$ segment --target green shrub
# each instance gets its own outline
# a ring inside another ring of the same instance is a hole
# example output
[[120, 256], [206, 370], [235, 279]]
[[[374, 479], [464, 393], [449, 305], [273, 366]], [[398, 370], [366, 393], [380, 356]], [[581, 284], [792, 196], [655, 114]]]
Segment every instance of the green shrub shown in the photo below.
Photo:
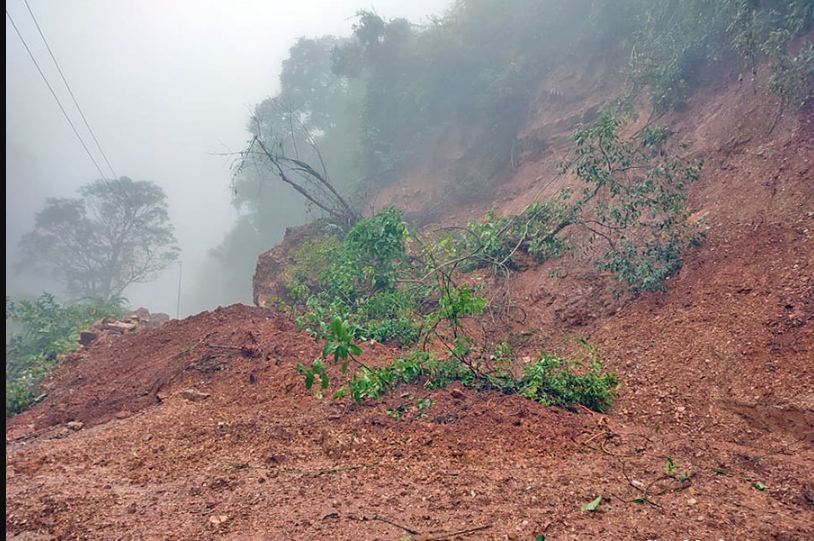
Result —
[[6, 298], [6, 315], [7, 329], [12, 328], [6, 344], [6, 416], [18, 413], [43, 396], [40, 389], [42, 380], [55, 365], [59, 354], [69, 352], [76, 348], [79, 332], [95, 321], [104, 317], [120, 317], [125, 314], [124, 299], [96, 300], [80, 304], [60, 305], [52, 295], [45, 293], [36, 299], [15, 301]]
[[543, 353], [537, 361], [525, 367], [521, 378], [514, 378], [509, 370], [511, 361], [502, 364], [499, 369], [489, 374], [479, 374], [466, 365], [453, 358], [440, 360], [425, 352], [414, 352], [408, 356], [394, 360], [390, 365], [379, 368], [362, 368], [354, 373], [347, 385], [337, 392], [341, 397], [349, 392], [353, 400], [376, 399], [401, 384], [420, 384], [429, 389], [442, 388], [454, 382], [459, 382], [468, 387], [483, 389], [494, 389], [509, 394], [518, 394], [547, 406], [571, 407], [581, 405], [598, 412], [607, 412], [612, 406], [618, 381], [614, 375], [605, 371], [597, 357], [593, 355], [588, 362], [570, 360]]
[[810, 91], [810, 71], [806, 74], [807, 54], [792, 56], [789, 51], [789, 45], [793, 39], [809, 29], [814, 23], [814, 4], [809, 0], [792, 0], [781, 2], [757, 2], [749, 0], [686, 0], [681, 2], [642, 2], [641, 7], [633, 12], [636, 22], [631, 58], [631, 68], [635, 77], [650, 85], [651, 99], [657, 110], [681, 109], [695, 86], [702, 68], [712, 62], [720, 61], [729, 56], [737, 55], [747, 62], [754, 74], [758, 60], [765, 58], [772, 60], [773, 74], [770, 89], [785, 97], [804, 100]]
[[418, 340], [423, 321], [420, 307], [433, 288], [418, 284], [399, 284], [399, 277], [410, 272], [415, 264], [407, 252], [408, 231], [399, 211], [391, 208], [356, 223], [344, 238], [330, 237], [314, 240], [292, 252], [292, 263], [282, 272], [291, 279], [287, 284], [288, 299], [305, 310], [297, 319], [299, 327], [308, 329], [316, 336], [321, 337], [325, 325], [335, 316], [347, 321], [354, 339], [372, 339], [382, 342], [394, 342], [401, 345], [408, 345]]
[[615, 375], [603, 371], [602, 366], [597, 359], [587, 365], [544, 353], [539, 360], [525, 367], [522, 376], [515, 384], [518, 394], [547, 406], [552, 405], [568, 407], [578, 404], [598, 412], [607, 412], [612, 405], [615, 391], [618, 381]]
[[797, 55], [780, 55], [772, 64], [772, 73], [770, 81], [770, 89], [787, 100], [793, 100], [799, 103], [804, 103], [814, 97], [814, 44], [808, 42]]
[[[471, 224], [454, 239], [454, 253], [470, 256], [461, 264], [461, 270], [467, 271], [487, 267], [496, 273], [517, 269], [517, 254], [526, 254], [539, 263], [560, 257], [574, 247], [583, 249], [595, 243], [606, 245], [595, 260], [598, 268], [612, 272], [635, 292], [661, 289], [664, 280], [679, 269], [683, 252], [699, 240], [685, 221], [687, 185], [698, 178], [703, 163], [690, 163], [672, 156], [664, 149], [669, 134], [662, 126], [649, 126], [635, 139], [622, 139], [618, 132], [628, 118], [606, 112], [592, 125], [578, 128], [573, 135], [575, 149], [572, 158], [564, 164], [564, 171], [573, 173], [583, 183], [581, 193], [564, 190], [549, 199], [531, 204], [521, 214], [499, 217], [492, 210], [483, 221]], [[565, 234], [573, 229], [581, 229], [587, 233], [578, 247]]]
[[463, 254], [473, 254], [472, 258], [466, 260], [461, 267], [463, 271], [471, 271], [481, 268], [495, 268], [500, 265], [507, 265], [511, 268], [515, 265], [511, 257], [511, 234], [509, 230], [511, 224], [509, 218], [498, 218], [495, 210], [490, 210], [481, 222], [475, 222], [469, 223], [464, 233], [459, 236], [457, 250]]

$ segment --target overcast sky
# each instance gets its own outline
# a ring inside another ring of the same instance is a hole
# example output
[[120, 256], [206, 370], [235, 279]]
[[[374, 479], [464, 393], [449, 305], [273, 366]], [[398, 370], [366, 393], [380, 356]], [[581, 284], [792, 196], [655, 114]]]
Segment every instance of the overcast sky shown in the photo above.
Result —
[[[185, 291], [190, 291], [209, 250], [220, 242], [236, 216], [230, 204], [228, 159], [211, 154], [239, 150], [247, 137], [244, 128], [253, 105], [277, 92], [280, 64], [297, 37], [330, 34], [350, 34], [353, 15], [358, 9], [374, 9], [384, 17], [405, 17], [417, 22], [445, 9], [448, 0], [375, 0], [371, 1], [267, 0], [28, 0], [82, 108], [118, 175], [157, 182], [166, 191], [182, 254]], [[78, 186], [99, 177], [38, 74], [7, 18], [6, 23], [6, 214], [7, 294], [40, 292], [42, 283], [9, 271], [20, 235], [31, 229], [34, 216], [48, 196], [73, 197]], [[5, 5], [67, 109], [71, 103], [22, 0], [9, 0]], [[177, 264], [154, 283], [132, 287], [126, 293], [132, 304], [175, 315], [178, 268]], [[182, 315], [199, 308], [193, 300], [182, 296]], [[82, 125], [78, 115], [72, 114], [75, 124]]]

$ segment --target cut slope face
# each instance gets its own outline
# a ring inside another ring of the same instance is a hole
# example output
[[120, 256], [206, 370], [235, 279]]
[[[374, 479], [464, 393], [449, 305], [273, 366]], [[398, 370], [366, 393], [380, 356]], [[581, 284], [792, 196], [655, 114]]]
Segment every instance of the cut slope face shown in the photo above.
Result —
[[[706, 160], [703, 176], [691, 189], [691, 211], [707, 233], [665, 292], [615, 300], [608, 290], [610, 280], [577, 256], [555, 263], [557, 279], [550, 265], [531, 268], [513, 277], [512, 294], [524, 306], [526, 321], [497, 331], [531, 333], [526, 349], [558, 349], [563, 333], [576, 333], [591, 340], [624, 384], [611, 416], [565, 413], [516, 398], [455, 388], [433, 392], [402, 386], [382, 402], [356, 406], [314, 400], [305, 390], [294, 366], [318, 356], [320, 347], [279, 313], [236, 305], [94, 347], [62, 365], [51, 380], [47, 400], [9, 422], [7, 429], [7, 531], [19, 539], [535, 539], [722, 539], [799, 540], [814, 538], [814, 244], [814, 111], [788, 112], [775, 123], [777, 103], [734, 77], [712, 79], [683, 112], [661, 118], [692, 156]], [[549, 81], [540, 94], [539, 109], [520, 138], [521, 154], [495, 203], [502, 212], [516, 212], [540, 194], [552, 193], [569, 180], [554, 178], [554, 165], [563, 155], [572, 125], [615, 97], [613, 84], [588, 69], [569, 84], [586, 92], [573, 102], [558, 91], [570, 75]], [[441, 219], [448, 225], [483, 213], [484, 204], [449, 208]], [[363, 345], [367, 361], [380, 363], [398, 354], [388, 347]], [[580, 509], [599, 495], [603, 498], [594, 512]], [[71, 419], [86, 425], [75, 432], [61, 425]], [[195, 402], [181, 396], [187, 388], [203, 394]], [[430, 410], [419, 411], [417, 401], [431, 399]], [[386, 413], [404, 406], [400, 420]]]

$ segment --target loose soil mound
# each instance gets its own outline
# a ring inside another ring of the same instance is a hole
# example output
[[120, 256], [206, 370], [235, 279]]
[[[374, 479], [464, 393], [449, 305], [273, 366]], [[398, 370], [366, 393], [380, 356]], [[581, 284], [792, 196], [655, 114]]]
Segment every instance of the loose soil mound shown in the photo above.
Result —
[[[556, 277], [550, 267], [531, 268], [513, 278], [512, 292], [524, 315], [494, 330], [517, 337], [521, 356], [540, 348], [557, 349], [565, 332], [589, 337], [624, 384], [611, 416], [550, 410], [520, 398], [453, 388], [431, 392], [406, 385], [382, 401], [359, 405], [315, 400], [304, 388], [294, 366], [318, 356], [320, 347], [282, 315], [264, 309], [234, 306], [91, 346], [65, 361], [50, 379], [48, 399], [7, 423], [7, 539], [335, 539], [339, 540], [442, 539], [591, 539], [814, 540], [814, 194], [812, 109], [775, 119], [777, 105], [731, 76], [694, 97], [687, 112], [663, 118], [693, 155], [707, 160], [704, 176], [691, 190], [691, 210], [707, 236], [663, 293], [615, 299], [606, 291], [607, 280], [577, 258], [558, 263]], [[500, 209], [513, 212], [547, 189], [546, 173], [571, 119], [584, 118], [601, 99], [595, 96], [547, 121], [542, 111], [527, 130], [550, 142], [544, 161], [523, 163], [501, 189]], [[398, 353], [388, 347], [364, 345], [366, 363], [382, 363]], [[476, 206], [452, 209], [443, 221], [450, 224], [485, 210]], [[541, 112], [547, 101], [563, 99], [550, 90], [541, 96]], [[599, 495], [602, 499], [594, 512], [580, 509]], [[433, 401], [429, 410], [417, 408], [423, 398]], [[398, 420], [386, 412], [400, 409], [405, 412]]]

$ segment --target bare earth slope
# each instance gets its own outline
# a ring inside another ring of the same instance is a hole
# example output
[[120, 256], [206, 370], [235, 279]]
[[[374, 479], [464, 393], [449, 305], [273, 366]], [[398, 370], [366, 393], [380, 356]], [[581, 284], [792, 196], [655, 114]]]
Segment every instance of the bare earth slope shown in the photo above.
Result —
[[[505, 332], [533, 331], [527, 349], [557, 348], [563, 333], [574, 332], [592, 340], [624, 384], [616, 407], [610, 416], [551, 410], [519, 398], [452, 388], [435, 392], [405, 386], [382, 402], [357, 406], [314, 400], [304, 389], [294, 366], [318, 356], [319, 346], [281, 315], [261, 308], [234, 306], [92, 346], [61, 365], [49, 383], [49, 398], [7, 423], [7, 539], [336, 539], [340, 540], [441, 539], [595, 539], [806, 540], [814, 535], [814, 111], [787, 112], [772, 129], [778, 105], [748, 81], [728, 77], [693, 98], [687, 111], [663, 119], [692, 155], [706, 159], [705, 173], [692, 189], [691, 212], [707, 230], [706, 238], [663, 293], [616, 300], [601, 289], [608, 282], [578, 258], [557, 263], [562, 278], [553, 278], [549, 267], [528, 269], [516, 277], [512, 293], [526, 305], [526, 322]], [[579, 77], [569, 84], [585, 89], [579, 100], [563, 104], [563, 91], [541, 90], [538, 112], [522, 136], [546, 144], [509, 174], [496, 203], [502, 211], [515, 211], [546, 189], [567, 132], [611, 92]], [[364, 346], [366, 362], [383, 362], [397, 353], [385, 346]], [[484, 205], [452, 209], [443, 221], [451, 223], [484, 211]], [[685, 483], [664, 475], [668, 455], [681, 473], [693, 472]], [[411, 406], [400, 421], [385, 412], [401, 405]], [[594, 513], [579, 508], [599, 495], [603, 499]], [[421, 413], [414, 404], [427, 396], [434, 404]], [[85, 424], [79, 431], [64, 426], [73, 419]]]

